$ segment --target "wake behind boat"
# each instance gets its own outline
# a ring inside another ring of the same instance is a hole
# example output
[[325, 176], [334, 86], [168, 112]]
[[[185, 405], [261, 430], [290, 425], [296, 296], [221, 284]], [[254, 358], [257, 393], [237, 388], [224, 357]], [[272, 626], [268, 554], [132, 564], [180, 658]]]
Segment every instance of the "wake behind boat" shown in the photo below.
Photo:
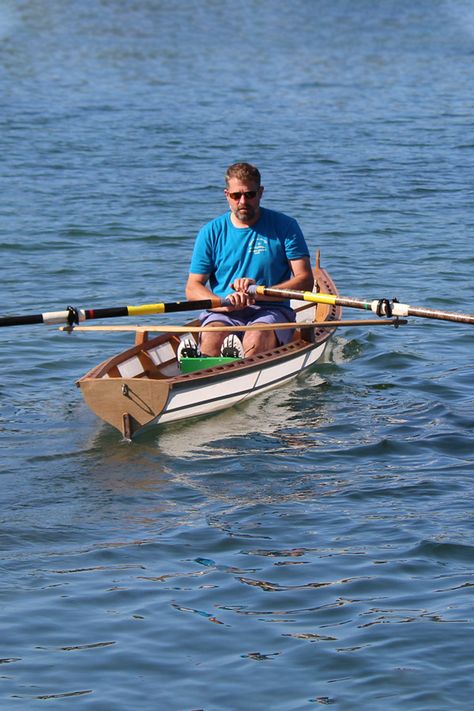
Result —
[[[315, 364], [323, 355], [329, 340], [336, 330], [336, 324], [332, 327], [330, 322], [339, 320], [342, 306], [334, 304], [308, 304], [296, 307], [297, 320], [320, 324], [310, 328], [306, 325], [296, 326], [293, 338], [288, 344], [254, 356], [222, 363], [191, 372], [183, 372], [176, 353], [182, 340], [195, 337], [192, 332], [181, 334], [167, 333], [151, 338], [145, 328], [137, 332], [134, 346], [104, 361], [80, 378], [78, 384], [86, 402], [93, 412], [120, 431], [125, 438], [130, 439], [146, 427], [208, 414], [224, 409], [287, 382]], [[318, 257], [313, 271], [315, 290], [337, 295], [336, 286], [327, 271], [321, 268]], [[197, 319], [186, 325], [192, 329], [201, 325]]]

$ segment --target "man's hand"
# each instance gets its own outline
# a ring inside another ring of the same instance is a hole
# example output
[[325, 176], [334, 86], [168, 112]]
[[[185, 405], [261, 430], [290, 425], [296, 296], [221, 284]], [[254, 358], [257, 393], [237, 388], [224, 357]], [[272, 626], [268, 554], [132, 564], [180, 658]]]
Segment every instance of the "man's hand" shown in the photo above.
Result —
[[[234, 293], [227, 294], [226, 299], [230, 305], [210, 309], [214, 312], [229, 312], [242, 309], [255, 303], [255, 299], [253, 295], [247, 294], [248, 285], [255, 284], [255, 280], [250, 278], [237, 278], [231, 286], [234, 290]], [[186, 297], [190, 300], [196, 300], [214, 298], [215, 296], [206, 285], [209, 278], [209, 274], [193, 274], [189, 274], [186, 289]]]
[[233, 284], [230, 286], [237, 292], [241, 292], [246, 294], [249, 286], [256, 283], [254, 279], [250, 278], [242, 277], [243, 278], [238, 278], [234, 280]]
[[231, 285], [235, 293], [232, 293], [226, 296], [226, 300], [231, 302], [232, 306], [226, 307], [229, 311], [242, 309], [254, 304], [255, 300], [254, 296], [247, 293], [248, 287], [252, 284], [256, 284], [254, 279], [244, 277], [235, 279], [232, 285]]

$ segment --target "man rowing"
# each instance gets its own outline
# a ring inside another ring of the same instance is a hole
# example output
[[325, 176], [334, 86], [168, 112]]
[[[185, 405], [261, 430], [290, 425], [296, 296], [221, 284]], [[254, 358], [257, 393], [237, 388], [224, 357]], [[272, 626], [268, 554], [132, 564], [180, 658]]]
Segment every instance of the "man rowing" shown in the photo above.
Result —
[[[228, 354], [229, 340], [218, 328], [224, 326], [236, 326], [236, 333], [240, 336], [238, 326], [263, 323], [267, 324], [294, 321], [296, 316], [288, 301], [276, 301], [269, 298], [250, 295], [247, 290], [252, 283], [284, 289], [313, 290], [313, 280], [308, 249], [302, 232], [296, 220], [282, 213], [262, 207], [260, 203], [264, 191], [259, 170], [249, 163], [234, 163], [226, 170], [224, 191], [230, 210], [209, 222], [198, 233], [194, 247], [186, 289], [187, 299], [198, 300], [217, 296], [230, 301], [229, 305], [204, 312], [200, 315], [201, 325], [215, 327], [215, 331], [201, 333], [201, 352], [209, 357]], [[250, 356], [290, 342], [293, 330], [254, 330], [243, 333], [242, 346], [238, 340], [238, 356]]]

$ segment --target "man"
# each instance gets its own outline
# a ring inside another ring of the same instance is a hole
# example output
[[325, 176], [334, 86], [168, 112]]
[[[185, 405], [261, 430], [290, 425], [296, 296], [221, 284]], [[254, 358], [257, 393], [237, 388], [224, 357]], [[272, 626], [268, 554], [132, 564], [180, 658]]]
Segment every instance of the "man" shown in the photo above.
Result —
[[[260, 206], [263, 190], [259, 169], [247, 163], [235, 163], [228, 168], [225, 177], [226, 187], [224, 191], [230, 210], [207, 224], [201, 229], [196, 239], [186, 289], [186, 297], [191, 300], [205, 299], [216, 295], [230, 301], [230, 305], [205, 312], [200, 316], [202, 325], [214, 327], [216, 332], [201, 333], [201, 352], [212, 357], [220, 354], [222, 345], [227, 334], [219, 331], [219, 327], [233, 325], [239, 333], [238, 325], [295, 321], [295, 314], [288, 302], [248, 294], [248, 285], [255, 284], [301, 290], [313, 290], [313, 280], [308, 249], [298, 223], [286, 215]], [[246, 357], [266, 351], [291, 340], [292, 330], [245, 331], [243, 337], [243, 349]]]

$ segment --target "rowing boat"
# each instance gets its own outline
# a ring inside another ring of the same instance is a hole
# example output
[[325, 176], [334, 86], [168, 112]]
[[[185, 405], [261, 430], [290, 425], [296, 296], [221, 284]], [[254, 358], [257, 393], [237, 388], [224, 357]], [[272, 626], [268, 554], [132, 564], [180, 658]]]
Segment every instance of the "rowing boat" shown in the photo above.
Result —
[[[172, 325], [120, 326], [80, 326], [81, 322], [90, 320], [211, 309], [227, 305], [227, 301], [218, 297], [202, 300], [92, 308], [76, 308], [69, 305], [66, 310], [20, 315], [0, 315], [0, 327], [21, 326], [36, 324], [62, 324], [60, 331], [136, 331], [134, 346], [102, 362], [77, 381], [87, 403], [98, 416], [115, 427], [128, 439], [149, 426], [209, 414], [239, 403], [288, 381], [312, 366], [323, 357], [329, 339], [339, 326], [399, 326], [407, 323], [406, 316], [474, 325], [474, 315], [399, 302], [397, 298], [370, 300], [339, 295], [329, 274], [320, 265], [318, 252], [314, 272], [314, 291], [301, 291], [262, 285], [250, 285], [249, 293], [291, 301], [297, 317], [297, 323], [268, 324], [252, 324], [238, 327], [239, 331], [277, 329], [290, 329], [294, 332], [288, 344], [253, 356], [239, 359], [179, 358], [178, 353], [181, 342], [211, 328], [202, 326], [195, 320], [183, 326]], [[378, 319], [338, 320], [344, 307], [373, 311]], [[219, 331], [232, 332], [235, 326], [221, 326]], [[154, 331], [162, 335], [149, 338]]]
[[[194, 333], [201, 331], [199, 321], [195, 320], [187, 324], [185, 333], [166, 332], [151, 338], [146, 326], [136, 329], [135, 344], [130, 348], [105, 360], [79, 379], [77, 383], [87, 404], [94, 413], [120, 431], [129, 440], [146, 427], [209, 414], [240, 403], [251, 397], [287, 382], [312, 366], [322, 358], [327, 345], [337, 326], [330, 324], [341, 317], [341, 306], [334, 304], [319, 304], [306, 303], [296, 307], [297, 321], [292, 340], [287, 344], [253, 356], [212, 365], [193, 372], [182, 372], [176, 351], [184, 338], [195, 338]], [[313, 271], [315, 287], [313, 291], [337, 295], [336, 286], [327, 271], [321, 268], [318, 255]], [[310, 328], [307, 323], [317, 324]]]

